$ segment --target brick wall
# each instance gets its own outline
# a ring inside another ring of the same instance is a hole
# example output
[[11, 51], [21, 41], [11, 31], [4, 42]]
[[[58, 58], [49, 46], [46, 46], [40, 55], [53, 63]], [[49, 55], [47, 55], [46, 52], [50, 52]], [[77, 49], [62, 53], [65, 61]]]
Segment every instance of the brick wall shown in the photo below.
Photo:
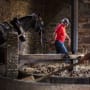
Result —
[[14, 1], [10, 0], [0, 0], [0, 21], [6, 21], [11, 19], [15, 17], [19, 17], [24, 16], [32, 12], [32, 8], [31, 10], [32, 4], [32, 0], [12, 0]]
[[90, 3], [81, 3], [80, 6], [81, 6], [79, 12], [79, 51], [80, 49], [83, 53], [90, 52], [90, 47], [89, 49], [90, 43], [90, 34], [89, 36], [90, 32]]
[[[69, 19], [71, 14], [70, 7], [70, 0], [62, 0], [62, 2], [59, 0], [51, 1], [53, 0], [38, 0], [40, 1], [36, 0], [0, 0], [0, 19], [1, 23], [3, 21], [8, 21], [15, 17], [19, 17], [27, 15], [33, 13], [31, 12], [36, 12], [41, 14], [42, 17], [45, 22], [45, 29], [47, 42], [45, 44], [44, 52], [47, 53], [55, 53], [55, 49], [54, 44], [50, 43], [51, 40], [53, 40], [52, 35], [54, 31], [54, 29], [56, 25], [61, 19], [61, 18], [65, 17], [69, 17]], [[90, 3], [87, 3], [79, 2], [79, 52], [84, 52], [88, 51], [88, 52], [90, 51], [89, 47], [90, 45], [89, 41], [90, 35], [89, 37], [90, 30], [89, 32], [90, 26]], [[33, 28], [31, 31], [32, 32], [27, 32], [26, 35], [27, 41], [23, 43], [24, 44], [20, 47], [22, 48], [21, 50], [21, 54], [30, 53], [42, 53], [42, 51], [40, 41], [40, 37], [38, 33], [37, 32], [33, 32]], [[36, 35], [36, 38], [33, 36]], [[70, 33], [70, 29], [69, 32], [67, 33]]]

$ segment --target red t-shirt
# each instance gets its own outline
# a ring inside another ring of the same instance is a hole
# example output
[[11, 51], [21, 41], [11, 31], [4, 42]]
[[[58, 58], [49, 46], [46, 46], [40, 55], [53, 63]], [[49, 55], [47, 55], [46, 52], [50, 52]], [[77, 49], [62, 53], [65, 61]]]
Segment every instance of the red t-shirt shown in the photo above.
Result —
[[55, 40], [57, 40], [61, 42], [64, 42], [66, 38], [66, 32], [64, 24], [58, 24], [55, 30]]

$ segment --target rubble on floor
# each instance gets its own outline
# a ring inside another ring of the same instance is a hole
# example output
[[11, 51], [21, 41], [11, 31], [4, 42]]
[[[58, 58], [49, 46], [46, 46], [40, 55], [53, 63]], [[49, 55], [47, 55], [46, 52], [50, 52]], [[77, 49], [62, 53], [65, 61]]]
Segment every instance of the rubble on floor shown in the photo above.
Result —
[[[28, 65], [30, 64], [22, 66], [20, 70], [21, 71], [25, 73], [28, 73], [32, 75], [37, 74], [43, 75], [47, 74], [51, 72], [59, 69], [69, 65], [70, 64], [63, 63], [59, 63], [49, 64], [45, 63], [47, 64], [43, 63], [38, 63], [40, 64], [36, 64], [32, 66]], [[66, 70], [65, 70], [61, 72], [56, 73], [53, 75], [52, 76], [68, 77], [81, 77], [85, 78], [86, 77], [90, 77], [90, 65], [78, 65], [72, 68], [74, 69], [72, 71]]]

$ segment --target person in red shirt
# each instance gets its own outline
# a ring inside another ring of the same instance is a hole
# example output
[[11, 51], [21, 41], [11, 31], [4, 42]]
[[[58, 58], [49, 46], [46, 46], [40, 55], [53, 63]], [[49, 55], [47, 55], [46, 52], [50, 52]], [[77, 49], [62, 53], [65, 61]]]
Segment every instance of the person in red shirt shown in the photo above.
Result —
[[62, 22], [58, 24], [55, 29], [54, 35], [55, 39], [55, 43], [56, 53], [68, 54], [68, 51], [64, 44], [65, 40], [68, 39], [68, 46], [70, 46], [71, 42], [71, 40], [69, 36], [66, 31], [68, 29], [66, 29], [69, 25], [70, 23], [68, 18], [65, 18], [60, 21]]

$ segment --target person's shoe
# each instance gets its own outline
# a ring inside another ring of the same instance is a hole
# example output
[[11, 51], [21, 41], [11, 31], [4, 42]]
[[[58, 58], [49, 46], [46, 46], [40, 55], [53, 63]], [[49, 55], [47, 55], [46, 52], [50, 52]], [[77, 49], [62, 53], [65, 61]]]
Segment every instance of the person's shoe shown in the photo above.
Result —
[[65, 54], [63, 58], [66, 64], [70, 64], [71, 63], [70, 56], [67, 54]]

